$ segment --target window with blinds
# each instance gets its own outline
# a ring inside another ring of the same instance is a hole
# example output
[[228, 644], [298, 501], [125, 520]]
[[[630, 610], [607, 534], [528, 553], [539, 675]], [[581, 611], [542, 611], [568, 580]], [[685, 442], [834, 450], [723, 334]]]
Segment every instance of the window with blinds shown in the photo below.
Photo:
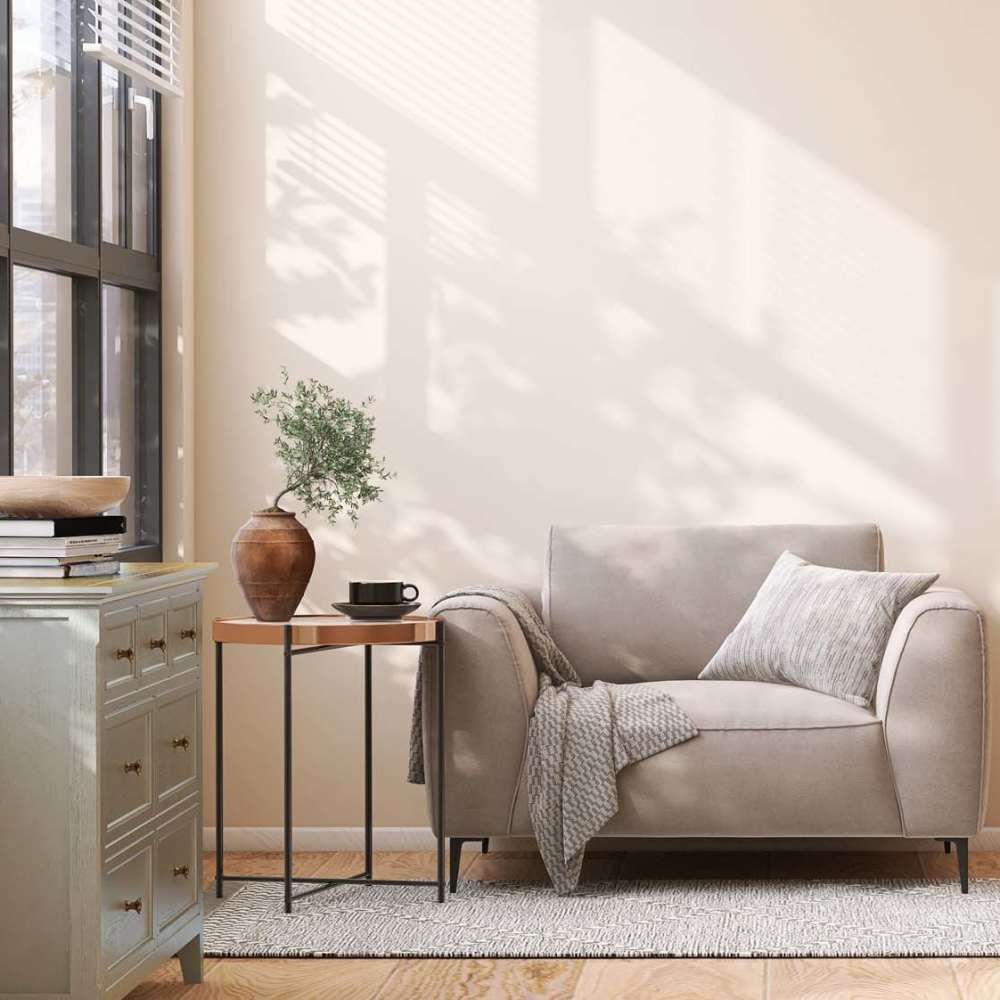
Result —
[[105, 63], [116, 67], [134, 79], [141, 80], [160, 92], [175, 96], [182, 96], [180, 66], [181, 22], [181, 0], [86, 0], [87, 27], [93, 32], [94, 41], [83, 43], [83, 50], [94, 55]]

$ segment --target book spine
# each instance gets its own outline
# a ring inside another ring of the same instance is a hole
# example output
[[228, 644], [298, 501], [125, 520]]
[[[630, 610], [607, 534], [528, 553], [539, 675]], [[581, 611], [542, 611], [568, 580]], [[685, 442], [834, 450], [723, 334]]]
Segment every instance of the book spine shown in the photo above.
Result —
[[77, 536], [98, 536], [122, 534], [126, 531], [125, 517], [118, 515], [103, 515], [95, 517], [68, 518], [35, 520], [31, 519], [0, 518], [0, 538], [71, 538]]

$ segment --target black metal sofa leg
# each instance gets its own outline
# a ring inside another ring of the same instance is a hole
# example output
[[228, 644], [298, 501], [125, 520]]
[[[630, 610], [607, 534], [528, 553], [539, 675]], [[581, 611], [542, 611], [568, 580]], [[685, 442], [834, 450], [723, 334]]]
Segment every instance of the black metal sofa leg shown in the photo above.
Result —
[[467, 842], [480, 842], [482, 854], [489, 850], [489, 838], [469, 837], [450, 837], [449, 841], [450, 863], [450, 892], [456, 893], [461, 860], [462, 845]]
[[454, 894], [457, 890], [462, 848], [465, 838], [450, 837], [450, 892]]
[[937, 838], [943, 843], [945, 853], [950, 855], [952, 843], [956, 846], [961, 891], [964, 895], [968, 893], [969, 873], [968, 844], [968, 838]]
[[968, 838], [958, 838], [954, 840], [957, 852], [961, 892], [966, 895], [969, 890], [969, 868], [968, 845]]

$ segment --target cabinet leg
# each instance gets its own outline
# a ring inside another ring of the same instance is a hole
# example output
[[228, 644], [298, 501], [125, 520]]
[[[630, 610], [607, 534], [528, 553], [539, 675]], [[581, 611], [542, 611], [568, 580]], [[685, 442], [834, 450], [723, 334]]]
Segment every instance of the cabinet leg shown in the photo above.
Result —
[[203, 982], [203, 960], [201, 935], [198, 935], [186, 944], [176, 955], [180, 962], [184, 984], [199, 984]]

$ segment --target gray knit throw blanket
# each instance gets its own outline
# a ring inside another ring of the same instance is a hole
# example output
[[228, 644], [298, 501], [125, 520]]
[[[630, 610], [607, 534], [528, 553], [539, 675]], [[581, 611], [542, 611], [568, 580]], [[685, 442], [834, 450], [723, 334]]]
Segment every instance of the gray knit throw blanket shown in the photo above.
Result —
[[[572, 893], [578, 882], [587, 843], [618, 811], [616, 775], [622, 768], [697, 736], [697, 730], [692, 721], [670, 696], [651, 684], [610, 684], [599, 681], [584, 688], [577, 673], [558, 647], [527, 598], [518, 591], [477, 587], [452, 591], [433, 606], [432, 615], [443, 601], [454, 597], [477, 596], [492, 598], [506, 605], [516, 618], [526, 638], [539, 678], [539, 693], [528, 728], [528, 789], [530, 817], [542, 858], [558, 894]], [[413, 704], [408, 781], [424, 784], [422, 725], [422, 677], [431, 666], [431, 652], [423, 650]]]

